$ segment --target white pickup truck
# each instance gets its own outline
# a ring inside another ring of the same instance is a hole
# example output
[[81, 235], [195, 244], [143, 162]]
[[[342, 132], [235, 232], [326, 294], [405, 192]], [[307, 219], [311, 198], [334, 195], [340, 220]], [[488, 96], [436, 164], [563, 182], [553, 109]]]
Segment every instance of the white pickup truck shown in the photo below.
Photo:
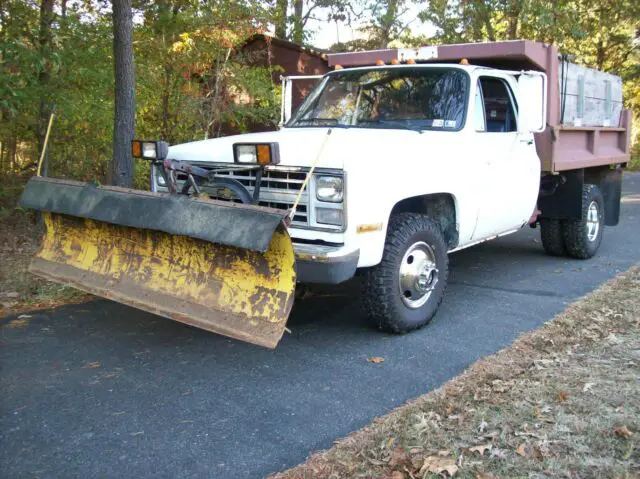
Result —
[[[616, 225], [619, 213], [621, 169], [629, 159], [630, 114], [623, 110], [607, 125], [564, 124], [561, 117], [568, 78], [559, 78], [564, 61], [552, 46], [524, 41], [461, 45], [414, 50], [391, 50], [330, 55], [329, 62], [337, 68], [324, 76], [290, 119], [285, 101], [285, 123], [279, 131], [233, 136], [170, 146], [168, 157], [203, 167], [237, 162], [257, 144], [270, 144], [279, 155], [279, 163], [264, 168], [258, 204], [283, 209], [297, 208], [289, 228], [295, 250], [299, 283], [341, 283], [360, 273], [363, 281], [362, 299], [367, 314], [380, 329], [404, 333], [429, 323], [443, 299], [449, 270], [447, 254], [531, 226], [541, 225], [543, 245], [550, 254], [589, 259], [598, 250], [605, 224]], [[202, 188], [213, 198], [234, 199], [240, 186], [251, 195], [257, 178], [252, 171], [227, 171], [228, 181]], [[152, 189], [163, 190], [163, 177], [152, 172]], [[298, 191], [312, 169], [309, 183], [296, 203]]]

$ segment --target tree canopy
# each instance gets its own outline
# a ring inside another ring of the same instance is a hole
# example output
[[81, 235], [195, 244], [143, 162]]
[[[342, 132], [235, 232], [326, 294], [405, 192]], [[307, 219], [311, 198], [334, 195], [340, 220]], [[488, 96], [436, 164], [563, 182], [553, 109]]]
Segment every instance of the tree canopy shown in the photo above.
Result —
[[[230, 53], [254, 33], [271, 31], [282, 38], [299, 43], [314, 42], [313, 22], [322, 22], [323, 28], [338, 24], [353, 24], [359, 29], [355, 39], [332, 46], [335, 51], [430, 44], [524, 38], [557, 44], [561, 51], [574, 55], [576, 62], [623, 76], [626, 102], [634, 111], [637, 126], [640, 121], [640, 3], [632, 0], [358, 0], [158, 0], [133, 0], [133, 44], [136, 78], [135, 137], [162, 138], [172, 143], [220, 135], [222, 124], [233, 123], [240, 131], [252, 123], [276, 123], [279, 109], [279, 84], [273, 82], [270, 68], [250, 66]], [[106, 181], [113, 152], [114, 79], [113, 22], [111, 3], [104, 0], [4, 0], [0, 6], [0, 171], [4, 175], [28, 175], [34, 172], [48, 118], [54, 107], [56, 116], [49, 147], [50, 175]], [[252, 102], [230, 101], [226, 91], [245, 92]], [[138, 170], [137, 186], [145, 186], [145, 175]], [[418, 34], [426, 25], [430, 35]]]

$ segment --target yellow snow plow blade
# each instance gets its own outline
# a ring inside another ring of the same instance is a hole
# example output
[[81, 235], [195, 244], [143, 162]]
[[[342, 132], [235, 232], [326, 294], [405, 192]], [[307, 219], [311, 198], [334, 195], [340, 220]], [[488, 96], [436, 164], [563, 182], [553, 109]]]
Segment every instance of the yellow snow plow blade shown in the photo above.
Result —
[[41, 248], [30, 266], [31, 272], [122, 303], [217, 333], [271, 348], [276, 346], [283, 333], [293, 300], [295, 286], [294, 253], [290, 238], [284, 229], [277, 229], [268, 248], [264, 253], [220, 245], [185, 236], [173, 235], [157, 231], [133, 228], [51, 213], [43, 213], [46, 231]]

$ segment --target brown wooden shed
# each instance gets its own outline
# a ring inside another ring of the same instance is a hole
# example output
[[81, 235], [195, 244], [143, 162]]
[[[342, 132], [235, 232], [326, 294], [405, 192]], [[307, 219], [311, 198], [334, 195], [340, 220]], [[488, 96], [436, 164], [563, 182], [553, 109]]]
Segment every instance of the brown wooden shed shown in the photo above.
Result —
[[[282, 70], [273, 74], [273, 85], [280, 85], [280, 76], [297, 75], [321, 75], [330, 71], [327, 58], [327, 52], [314, 48], [279, 39], [266, 34], [255, 34], [236, 49], [234, 55], [235, 59], [251, 66], [272, 67], [279, 66]], [[317, 83], [315, 79], [309, 80], [300, 80], [293, 83], [292, 104], [294, 110], [299, 106], [304, 98]], [[276, 129], [273, 125], [254, 124], [249, 126], [251, 131], [262, 131]], [[238, 133], [226, 125], [222, 128], [225, 134]]]

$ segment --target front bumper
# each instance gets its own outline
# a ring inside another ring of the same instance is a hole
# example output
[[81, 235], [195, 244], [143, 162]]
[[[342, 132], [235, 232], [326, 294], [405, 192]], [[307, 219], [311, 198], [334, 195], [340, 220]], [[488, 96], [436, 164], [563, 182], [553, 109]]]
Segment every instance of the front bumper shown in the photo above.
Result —
[[352, 278], [355, 274], [359, 258], [359, 250], [351, 251], [346, 250], [341, 246], [314, 245], [310, 244], [296, 244], [294, 241], [294, 248], [296, 259], [297, 281], [303, 283], [339, 284]]

